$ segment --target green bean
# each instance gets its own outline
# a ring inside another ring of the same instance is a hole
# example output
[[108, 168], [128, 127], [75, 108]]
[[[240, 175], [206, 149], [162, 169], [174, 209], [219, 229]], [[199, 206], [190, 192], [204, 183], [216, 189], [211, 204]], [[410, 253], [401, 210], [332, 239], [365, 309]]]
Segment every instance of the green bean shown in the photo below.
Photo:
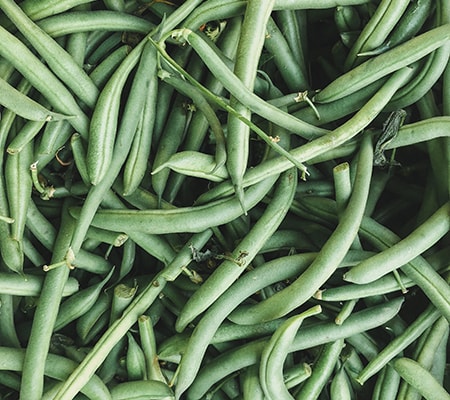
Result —
[[[185, 133], [186, 127], [189, 121], [189, 115], [190, 111], [185, 108], [184, 103], [184, 99], [182, 96], [178, 95], [175, 100], [168, 118], [167, 123], [164, 128], [164, 133], [158, 142], [158, 146], [156, 152], [153, 162], [153, 168], [155, 169], [168, 160], [171, 155], [175, 153], [182, 141]], [[153, 174], [151, 183], [154, 191], [158, 196], [158, 199], [161, 199], [165, 188], [170, 170], [166, 169], [158, 171], [158, 174]]]
[[[64, 380], [75, 368], [77, 363], [64, 357], [53, 354], [48, 354], [47, 358], [44, 361], [42, 373], [49, 377], [60, 380]], [[26, 361], [25, 350], [5, 347], [0, 347], [0, 370], [23, 371]], [[111, 395], [106, 387], [97, 375], [93, 375], [82, 390], [82, 393], [86, 394], [90, 399], [103, 400], [111, 399]]]
[[441, 400], [450, 399], [450, 395], [435, 379], [427, 370], [422, 367], [415, 361], [409, 358], [403, 357], [397, 359], [393, 362], [393, 366], [400, 376], [420, 393], [426, 400]]
[[150, 153], [156, 115], [156, 102], [158, 90], [158, 79], [156, 73], [156, 62], [153, 66], [153, 71], [148, 70], [149, 76], [153, 76], [150, 82], [145, 103], [145, 112], [143, 111], [131, 149], [124, 167], [123, 178], [124, 189], [122, 193], [126, 196], [135, 191], [142, 181], [148, 169], [148, 161]]
[[300, 11], [286, 10], [280, 10], [275, 13], [275, 19], [283, 29], [283, 34], [285, 37], [294, 58], [296, 64], [304, 77], [307, 77], [307, 71], [305, 57], [305, 43], [304, 32], [301, 32], [301, 27], [297, 17]]
[[103, 280], [78, 292], [62, 303], [58, 312], [57, 318], [55, 322], [54, 330], [58, 331], [71, 322], [77, 319], [93, 306], [97, 301], [101, 291], [110, 278], [114, 270], [112, 269], [109, 274], [105, 276]]
[[[43, 374], [45, 361], [48, 355], [50, 340], [57, 315], [64, 287], [68, 279], [69, 273], [69, 267], [63, 267], [47, 272], [43, 285], [38, 306], [37, 306], [25, 355], [24, 364], [22, 374], [21, 396], [30, 399], [40, 399], [43, 391], [43, 383], [44, 378]], [[52, 262], [60, 262], [67, 251], [67, 247], [74, 227], [73, 220], [67, 213], [67, 206], [69, 201], [66, 201], [62, 212], [62, 217], [60, 229], [56, 238], [52, 258]]]
[[96, 86], [100, 88], [103, 88], [105, 84], [109, 79], [117, 67], [123, 62], [124, 58], [128, 55], [131, 50], [131, 47], [127, 45], [123, 45], [118, 48], [112, 52], [99, 64], [90, 72], [89, 76]]
[[105, 318], [101, 316], [107, 316], [106, 321], [104, 321], [104, 326], [108, 325], [109, 319], [108, 311], [111, 304], [111, 295], [107, 292], [102, 292], [99, 297], [95, 304], [81, 316], [77, 319], [75, 328], [78, 335], [81, 340], [81, 344], [85, 344], [89, 343], [89, 339], [92, 331], [95, 325], [103, 318]]
[[217, 163], [214, 156], [194, 151], [182, 151], [172, 155], [167, 161], [159, 165], [152, 173], [156, 174], [164, 168], [169, 168], [181, 174], [210, 180], [216, 182], [221, 182], [228, 178], [228, 172], [224, 166], [218, 168]]
[[246, 399], [251, 398], [255, 400], [264, 400], [264, 394], [262, 390], [259, 378], [259, 369], [255, 364], [246, 368], [240, 375], [240, 382], [242, 397], [242, 399]]
[[9, 144], [6, 150], [9, 154], [15, 154], [19, 152], [31, 141], [32, 141], [35, 136], [39, 134], [39, 132], [44, 125], [45, 121], [28, 121], [19, 131], [14, 138]]
[[378, 372], [382, 368], [422, 334], [429, 327], [439, 318], [439, 312], [434, 307], [430, 305], [421, 313], [417, 319], [406, 328], [404, 332], [389, 342], [389, 344], [382, 349], [377, 356], [370, 361], [359, 375], [357, 379], [361, 384], [365, 383], [368, 379]]
[[137, 291], [136, 283], [132, 286], [121, 283], [114, 287], [111, 307], [110, 312], [110, 325], [121, 316], [121, 315], [126, 308], [132, 301]]
[[123, 12], [104, 10], [92, 10], [88, 11], [76, 11], [66, 12], [61, 14], [48, 17], [39, 21], [37, 25], [50, 36], [54, 37], [58, 37], [70, 34], [95, 30], [136, 32], [142, 34], [146, 34], [155, 27], [152, 23], [140, 17]]
[[355, 7], [349, 6], [337, 6], [334, 12], [334, 20], [337, 27], [340, 33], [347, 32], [356, 31], [360, 29], [361, 25], [361, 20], [359, 15]]
[[156, 341], [155, 334], [150, 317], [146, 315], [143, 315], [138, 318], [139, 334], [142, 348], [145, 360], [146, 368], [146, 374], [149, 380], [158, 380], [164, 382], [166, 381], [162, 373], [157, 356], [156, 345]]
[[350, 400], [353, 398], [352, 393], [351, 386], [346, 372], [342, 364], [336, 373], [333, 377], [330, 386], [330, 399], [335, 400]]
[[297, 64], [292, 51], [287, 42], [280, 29], [272, 18], [269, 18], [267, 24], [267, 34], [264, 44], [265, 49], [270, 52], [284, 82], [288, 89], [294, 91], [301, 91], [310, 88], [308, 81], [304, 72]]
[[428, 31], [392, 49], [369, 60], [351, 70], [338, 78], [323, 89], [314, 97], [314, 101], [325, 103], [339, 99], [348, 95], [387, 75], [420, 59], [433, 51], [446, 44], [450, 37], [450, 24], [445, 24]]
[[247, 235], [241, 241], [232, 254], [232, 260], [225, 260], [191, 297], [186, 304], [177, 320], [176, 329], [180, 331], [199, 314], [211, 305], [239, 276], [259, 251], [267, 239], [279, 226], [287, 212], [294, 195], [297, 182], [297, 178], [296, 171], [288, 171], [280, 177], [279, 184], [270, 204], [267, 207], [264, 213], [254, 225]]
[[125, 243], [129, 236], [123, 234], [104, 230], [94, 227], [90, 227], [87, 233], [87, 238], [94, 239], [104, 243], [107, 243], [116, 247], [120, 247]]
[[81, 179], [84, 184], [88, 186], [90, 185], [88, 172], [86, 162], [86, 151], [80, 135], [76, 133], [71, 136], [70, 143], [73, 157], [77, 170], [80, 175]]
[[117, 320], [111, 326], [97, 342], [95, 346], [69, 378], [66, 381], [55, 398], [59, 400], [67, 400], [72, 398], [80, 389], [101, 364], [109, 352], [126, 333], [136, 321], [154, 301], [165, 285], [167, 281], [175, 280], [182, 270], [181, 268], [187, 265], [191, 260], [192, 254], [189, 246], [191, 244], [197, 248], [201, 248], [211, 237], [213, 231], [207, 230], [191, 237], [189, 241], [180, 251], [171, 263], [162, 270], [143, 291], [130, 305], [124, 312], [121, 318]]
[[172, 390], [165, 383], [154, 380], [148, 380], [144, 381], [137, 381], [120, 383], [111, 390], [111, 395], [113, 400], [142, 400], [150, 398], [157, 399], [172, 398], [173, 396]]
[[138, 343], [136, 341], [131, 333], [127, 331], [128, 346], [126, 356], [126, 364], [128, 379], [129, 381], [146, 380], [146, 371], [144, 354]]
[[284, 382], [283, 375], [283, 366], [293, 340], [304, 319], [307, 317], [321, 312], [321, 306], [315, 306], [302, 313], [292, 317], [285, 321], [275, 332], [265, 346], [261, 354], [260, 369], [260, 379], [263, 391], [269, 399], [293, 399], [287, 388]]
[[381, 399], [389, 400], [393, 400], [398, 399], [397, 395], [399, 388], [400, 381], [400, 377], [398, 373], [388, 364], [381, 370], [378, 376], [373, 392], [373, 400], [383, 400]]
[[5, 164], [5, 172], [6, 194], [8, 199], [10, 214], [14, 221], [11, 225], [11, 240], [17, 242], [17, 250], [21, 253], [10, 260], [18, 259], [19, 263], [14, 265], [12, 264], [7, 266], [17, 272], [21, 272], [23, 268], [23, 260], [22, 239], [24, 234], [27, 208], [31, 197], [32, 185], [29, 169], [33, 150], [31, 141], [23, 148], [22, 152], [12, 155], [8, 154]]
[[329, 343], [324, 345], [318, 359], [317, 359], [312, 368], [312, 373], [310, 377], [296, 394], [296, 399], [302, 399], [307, 398], [313, 400], [317, 399], [324, 388], [333, 371], [344, 344], [344, 340], [342, 339]]
[[178, 39], [187, 41], [201, 57], [211, 72], [239, 102], [247, 105], [250, 110], [274, 123], [279, 125], [305, 138], [310, 139], [327, 133], [327, 130], [315, 127], [300, 120], [286, 113], [264, 101], [249, 90], [242, 86], [241, 82], [224, 63], [211, 44], [205, 41], [202, 37], [187, 29], [175, 31], [174, 34]]
[[421, 142], [431, 140], [437, 137], [444, 137], [448, 136], [448, 129], [450, 126], [450, 116], [437, 116], [409, 124], [403, 125], [396, 136], [390, 142], [386, 144], [386, 150], [402, 147]]
[[190, 338], [187, 346], [183, 354], [179, 367], [177, 385], [177, 393], [188, 387], [195, 377], [207, 347], [217, 329], [228, 314], [239, 305], [241, 301], [255, 292], [270, 284], [287, 278], [304, 269], [314, 258], [316, 254], [300, 254], [300, 255], [284, 257], [267, 263], [263, 266], [259, 267], [250, 273], [246, 274], [233, 285], [221, 296], [213, 303], [200, 320]]
[[[238, 201], [233, 198], [222, 199], [203, 206], [183, 207], [183, 208], [163, 210], [98, 210], [93, 219], [91, 224], [105, 229], [120, 230], [127, 226], [133, 230], [139, 232], [145, 232], [155, 234], [185, 232], [199, 232], [209, 227], [224, 224], [236, 218], [242, 214], [242, 209]], [[273, 185], [276, 177], [270, 177], [270, 178], [251, 188], [246, 193], [245, 203], [246, 209], [250, 209], [256, 205]], [[78, 218], [80, 215], [80, 209], [74, 208], [71, 213]], [[128, 236], [131, 233], [126, 228]], [[122, 222], [126, 220], [126, 225]]]
[[[28, 274], [24, 275], [23, 277], [18, 275], [2, 272], [0, 281], [0, 293], [18, 296], [37, 296], [40, 294], [44, 278], [44, 277], [38, 275]], [[78, 291], [78, 281], [74, 278], [69, 278], [64, 287], [63, 296], [70, 296]]]
[[349, 282], [360, 283], [368, 283], [405, 264], [419, 255], [429, 248], [448, 232], [450, 228], [450, 203], [447, 203], [437, 211], [424, 223], [415, 229], [412, 233], [389, 249], [382, 252], [354, 267], [344, 275], [344, 279]]
[[19, 91], [2, 79], [0, 79], [0, 94], [1, 92], [0, 104], [22, 117], [34, 121], [42, 121], [42, 122], [58, 120], [70, 118], [69, 116], [53, 112], [47, 109], [40, 104], [25, 95]]
[[90, 41], [90, 36], [88, 39], [86, 49], [86, 59], [85, 63], [89, 66], [94, 66], [102, 62], [111, 52], [119, 47], [122, 43], [122, 35], [120, 32], [108, 33], [107, 37], [98, 39], [99, 43], [93, 41], [95, 40]]
[[17, 348], [21, 347], [14, 321], [14, 310], [15, 312], [14, 298], [12, 295], [6, 294], [0, 294], [0, 299], [2, 306], [2, 312], [0, 315], [0, 336], [2, 345]]
[[[327, 150], [341, 145], [353, 137], [368, 125], [378, 114], [399, 87], [401, 87], [408, 78], [411, 72], [408, 68], [399, 71], [393, 75], [371, 99], [351, 118], [346, 122], [328, 134], [303, 145], [291, 151], [290, 154], [298, 160], [307, 161], [313, 158]], [[277, 157], [266, 161], [252, 168], [247, 172], [243, 183], [245, 187], [259, 181], [263, 177], [273, 174], [277, 171], [283, 171], [289, 168], [290, 163], [286, 160]], [[209, 201], [217, 196], [222, 196], [231, 192], [231, 185], [227, 182], [226, 184], [220, 185], [206, 193], [196, 201], [200, 203], [205, 201]]]
[[109, 168], [113, 156], [114, 144], [118, 123], [118, 119], [120, 103], [120, 94], [130, 73], [138, 61], [142, 46], [135, 48], [125, 59], [114, 73], [101, 92], [92, 116], [88, 146], [87, 151], [87, 161], [88, 171], [91, 182], [95, 185], [100, 182]]
[[[430, 329], [425, 342], [420, 349], [419, 353], [415, 359], [421, 366], [427, 370], [430, 370], [434, 363], [434, 358], [439, 346], [442, 341], [447, 341], [448, 337], [449, 329], [448, 321], [444, 317], [440, 317], [433, 325]], [[420, 399], [421, 397], [419, 392], [418, 392], [408, 385], [405, 394], [405, 399], [409, 400]]]
[[360, 34], [355, 44], [351, 49], [349, 54], [345, 62], [345, 69], [348, 70], [353, 66], [359, 63], [360, 57], [358, 60], [357, 56], [366, 51], [376, 48], [382, 44], [403, 14], [408, 5], [409, 1], [399, 0], [389, 1], [391, 0], [385, 0], [380, 3], [375, 12]]
[[39, 27], [31, 21], [18, 5], [14, 2], [10, 0], [1, 0], [0, 7], [5, 14], [11, 19], [24, 36], [45, 60], [54, 73], [58, 77], [73, 91], [76, 96], [90, 107], [93, 108], [98, 96], [98, 90], [88, 76], [80, 66], [74, 62], [73, 58]]
[[60, 1], [56, 0], [51, 0], [44, 3], [38, 2], [34, 0], [24, 0], [21, 4], [22, 10], [33, 20], [39, 20], [54, 14], [62, 13], [74, 7], [92, 2], [92, 0], [64, 0]]
[[288, 287], [269, 298], [245, 310], [245, 323], [252, 323], [270, 320], [284, 315], [306, 302], [334, 272], [352, 244], [359, 228], [363, 215], [370, 183], [370, 178], [372, 170], [372, 148], [370, 139], [367, 135], [363, 141], [359, 156], [357, 174], [352, 195], [336, 229], [322, 248], [317, 257], [307, 270]]
[[40, 168], [43, 168], [54, 159], [55, 155], [62, 146], [66, 143], [73, 131], [72, 126], [66, 121], [58, 121], [51, 124], [47, 124], [44, 129], [44, 130], [40, 136], [40, 140], [35, 151], [35, 162], [39, 163]]

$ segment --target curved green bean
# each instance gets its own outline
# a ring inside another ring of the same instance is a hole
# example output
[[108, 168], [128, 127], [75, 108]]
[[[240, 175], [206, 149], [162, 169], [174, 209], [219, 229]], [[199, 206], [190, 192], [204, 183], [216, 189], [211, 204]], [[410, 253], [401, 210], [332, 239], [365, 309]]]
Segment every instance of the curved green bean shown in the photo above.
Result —
[[[308, 348], [335, 341], [341, 338], [345, 338], [367, 330], [372, 329], [383, 324], [397, 314], [403, 301], [403, 297], [354, 313], [340, 327], [333, 322], [322, 322], [309, 326], [305, 326], [295, 338], [290, 351], [297, 351]], [[235, 371], [258, 362], [260, 358], [260, 354], [267, 340], [263, 339], [254, 341], [233, 349], [220, 355], [208, 363], [208, 365], [201, 369], [189, 389], [187, 395], [189, 400], [198, 400], [204, 395], [211, 385]]]
[[4, 28], [0, 26], [0, 38], [2, 45], [0, 48], [0, 55], [12, 63], [21, 74], [42, 94], [57, 111], [74, 117], [68, 120], [79, 133], [86, 137], [88, 132], [88, 118], [83, 112], [71, 93], [51, 71], [18, 39]]
[[[103, 209], [98, 211], [92, 219], [92, 224], [99, 227], [116, 231], [132, 230], [156, 234], [183, 232], [200, 232], [212, 226], [217, 226], [233, 220], [242, 214], [242, 209], [238, 200], [234, 198], [227, 198], [202, 206], [185, 207], [176, 209], [134, 210], [109, 210]], [[247, 190], [244, 205], [248, 210], [254, 207], [266, 194], [272, 187], [277, 177], [272, 176]], [[73, 208], [71, 211], [76, 218], [81, 218], [81, 210], [77, 208]], [[131, 232], [124, 232], [128, 234]]]
[[418, 227], [405, 238], [393, 246], [354, 267], [343, 276], [345, 281], [357, 283], [366, 283], [371, 282], [393, 270], [400, 267], [424, 252], [445, 235], [450, 229], [450, 203], [446, 203], [433, 214], [428, 220]]
[[37, 25], [50, 36], [55, 37], [65, 36], [69, 34], [92, 31], [99, 31], [103, 30], [108, 31], [118, 31], [135, 32], [143, 34], [148, 34], [155, 26], [147, 20], [138, 16], [123, 12], [106, 10], [92, 10], [88, 11], [71, 11], [48, 17], [37, 22]]
[[403, 357], [397, 359], [393, 362], [393, 366], [403, 379], [416, 389], [426, 400], [446, 400], [450, 399], [450, 395], [436, 380], [427, 370], [422, 367], [415, 361], [409, 358]]
[[447, 43], [450, 39], [450, 24], [445, 24], [428, 31], [392, 49], [369, 60], [347, 72], [339, 77], [325, 88], [315, 95], [314, 100], [320, 103], [324, 103], [336, 100], [346, 96], [393, 72], [413, 63], [418, 60]]
[[287, 320], [277, 329], [263, 349], [261, 354], [260, 369], [260, 379], [262, 388], [265, 394], [268, 399], [290, 400], [292, 397], [287, 388], [284, 382], [283, 373], [283, 366], [293, 340], [303, 321], [307, 317], [321, 312], [321, 306], [315, 306], [302, 313], [292, 317]]
[[71, 118], [70, 116], [57, 113], [51, 111], [42, 106], [41, 104], [28, 97], [16, 89], [3, 79], [0, 79], [0, 104], [9, 109], [18, 115], [26, 119], [33, 121], [54, 121]]
[[76, 63], [69, 53], [68, 53], [30, 19], [14, 1], [10, 0], [0, 0], [0, 7], [5, 14], [10, 18], [24, 36], [45, 60], [49, 67], [62, 82], [81, 100], [92, 109], [98, 97], [98, 90], [81, 66]]
[[378, 355], [369, 362], [357, 377], [358, 382], [363, 384], [372, 376], [380, 370], [390, 361], [415, 340], [422, 335], [424, 331], [432, 325], [439, 317], [439, 312], [431, 304], [427, 309], [420, 314], [415, 321], [408, 326], [403, 333], [393, 339], [380, 351]]
[[[328, 134], [307, 143], [290, 151], [291, 156], [302, 162], [307, 161], [327, 151], [335, 148], [345, 143], [355, 136], [363, 129], [370, 124], [381, 111], [392, 96], [409, 78], [411, 71], [407, 66], [406, 69], [399, 70], [391, 77], [386, 82], [372, 98], [350, 119]], [[244, 187], [251, 185], [270, 175], [287, 170], [291, 165], [287, 159], [277, 157], [268, 160], [248, 170], [243, 181]], [[229, 182], [226, 182], [200, 196], [197, 202], [201, 203], [225, 195], [232, 193], [232, 187]]]
[[[48, 354], [44, 364], [42, 372], [47, 376], [60, 380], [64, 380], [75, 368], [77, 363], [67, 358], [53, 354]], [[0, 370], [22, 371], [26, 363], [25, 350], [5, 347], [0, 347]], [[97, 375], [93, 375], [88, 381], [82, 392], [92, 400], [110, 400], [111, 398], [110, 392], [101, 380]], [[38, 399], [42, 399], [40, 395]]]
[[357, 233], [363, 216], [370, 183], [370, 179], [372, 171], [372, 145], [369, 137], [365, 136], [361, 146], [354, 188], [347, 207], [343, 214], [337, 227], [320, 251], [317, 257], [307, 270], [300, 275], [291, 285], [269, 298], [255, 305], [251, 306], [241, 314], [241, 323], [246, 324], [271, 320], [284, 315], [306, 302], [334, 272], [352, 244]]
[[[293, 198], [297, 184], [297, 177], [296, 170], [291, 170], [281, 175], [273, 198], [263, 214], [253, 226], [249, 232], [240, 242], [233, 252], [232, 255], [233, 260], [226, 260], [217, 268], [194, 294], [189, 299], [178, 318], [176, 324], [176, 330], [180, 331], [184, 329], [188, 323], [206, 309], [241, 275], [259, 251], [266, 241], [279, 226], [287, 213]], [[238, 264], [234, 260], [239, 260]]]
[[193, 236], [189, 241], [180, 251], [171, 263], [164, 268], [141, 293], [133, 301], [130, 305], [124, 312], [120, 319], [116, 320], [98, 341], [95, 346], [66, 381], [56, 396], [55, 400], [68, 400], [73, 398], [86, 383], [105, 359], [108, 354], [121, 339], [136, 321], [148, 308], [155, 300], [168, 281], [173, 281], [182, 272], [182, 268], [189, 264], [192, 258], [190, 244], [200, 249], [209, 240], [212, 234], [212, 230], [207, 230]]

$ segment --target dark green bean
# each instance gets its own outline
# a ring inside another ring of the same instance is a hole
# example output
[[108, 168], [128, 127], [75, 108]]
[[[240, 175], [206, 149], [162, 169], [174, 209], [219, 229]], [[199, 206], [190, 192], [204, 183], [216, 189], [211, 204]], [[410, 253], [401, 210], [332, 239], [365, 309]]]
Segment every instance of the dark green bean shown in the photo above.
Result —
[[297, 63], [294, 57], [293, 52], [280, 29], [272, 18], [269, 18], [267, 24], [267, 34], [264, 44], [264, 46], [270, 53], [273, 57], [274, 62], [288, 90], [295, 91], [303, 91], [310, 88], [310, 85], [304, 72]]
[[156, 73], [156, 63], [151, 67], [155, 67], [153, 71], [148, 68], [147, 73], [154, 78], [150, 81], [144, 108], [145, 112], [142, 112], [140, 124], [138, 125], [136, 134], [127, 160], [124, 167], [123, 178], [123, 195], [126, 196], [135, 191], [142, 181], [148, 169], [149, 156], [150, 154], [156, 115], [156, 101], [158, 90], [158, 79]]

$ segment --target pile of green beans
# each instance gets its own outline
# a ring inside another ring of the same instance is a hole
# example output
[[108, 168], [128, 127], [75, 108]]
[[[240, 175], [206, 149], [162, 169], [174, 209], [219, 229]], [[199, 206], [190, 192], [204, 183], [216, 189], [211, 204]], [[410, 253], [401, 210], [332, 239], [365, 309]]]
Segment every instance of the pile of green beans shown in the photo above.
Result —
[[145, 400], [449, 400], [448, 348], [450, 313], [450, 2], [446, 0], [0, 0], [0, 400]]

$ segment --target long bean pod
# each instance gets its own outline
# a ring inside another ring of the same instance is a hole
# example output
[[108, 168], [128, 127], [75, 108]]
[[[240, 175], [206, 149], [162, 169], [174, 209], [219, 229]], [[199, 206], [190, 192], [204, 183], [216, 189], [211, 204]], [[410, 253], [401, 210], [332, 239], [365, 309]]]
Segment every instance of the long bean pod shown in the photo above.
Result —
[[245, 317], [241, 319], [241, 323], [252, 323], [270, 320], [284, 315], [308, 300], [333, 273], [351, 246], [358, 231], [363, 215], [369, 188], [370, 177], [372, 172], [372, 148], [370, 140], [367, 136], [363, 141], [359, 156], [358, 168], [352, 195], [336, 229], [322, 248], [317, 257], [305, 272], [284, 290], [265, 300], [253, 306], [244, 312]]

